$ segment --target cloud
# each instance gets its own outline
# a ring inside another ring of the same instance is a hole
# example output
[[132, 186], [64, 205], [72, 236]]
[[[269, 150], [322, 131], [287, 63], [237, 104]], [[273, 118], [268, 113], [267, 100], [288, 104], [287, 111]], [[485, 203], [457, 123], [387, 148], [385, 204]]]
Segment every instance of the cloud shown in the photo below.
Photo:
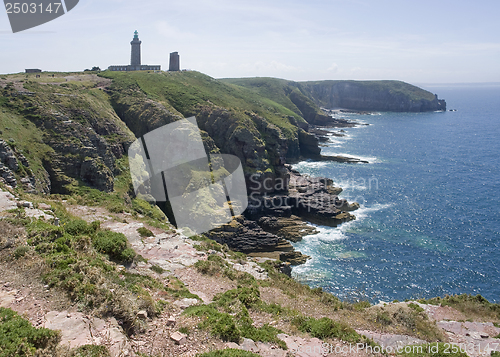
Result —
[[183, 30], [179, 30], [179, 29], [171, 25], [170, 25], [165, 21], [160, 21], [155, 24], [156, 31], [157, 30], [160, 35], [170, 39], [183, 40], [192, 40], [196, 38], [196, 35], [192, 33]]
[[252, 63], [245, 63], [240, 65], [240, 68], [248, 72], [262, 73], [267, 72], [296, 72], [301, 70], [294, 66], [288, 65], [274, 60], [269, 62], [259, 61]]
[[338, 71], [338, 65], [336, 63], [332, 63], [332, 65], [328, 68], [327, 69], [328, 72], [337, 73]]

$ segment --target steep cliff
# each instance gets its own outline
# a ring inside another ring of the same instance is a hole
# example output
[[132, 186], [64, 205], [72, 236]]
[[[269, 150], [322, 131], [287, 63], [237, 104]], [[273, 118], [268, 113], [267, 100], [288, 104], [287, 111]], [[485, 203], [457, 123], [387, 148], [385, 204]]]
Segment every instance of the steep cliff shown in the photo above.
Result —
[[437, 96], [420, 88], [404, 82], [398, 81], [321, 81], [317, 82], [308, 82], [300, 83], [300, 88], [318, 104], [330, 108], [343, 108], [357, 110], [408, 112], [422, 112], [429, 111], [446, 110], [446, 101], [437, 99]]
[[12, 76], [3, 83], [0, 119], [0, 130], [7, 143], [14, 151], [21, 164], [13, 170], [27, 190], [45, 193], [68, 193], [67, 185], [81, 182], [107, 192], [113, 192], [115, 164], [116, 159], [122, 157], [129, 144], [135, 139], [132, 133], [116, 114], [110, 104], [108, 97], [102, 89], [108, 82], [94, 75], [82, 75], [74, 76], [63, 74], [57, 77], [47, 74], [38, 81], [18, 75]]
[[255, 92], [268, 97], [301, 115], [305, 119], [311, 124], [322, 125], [330, 125], [331, 118], [325, 116], [318, 110], [318, 106], [329, 108], [340, 108], [356, 110], [375, 111], [418, 112], [429, 111], [446, 110], [446, 101], [437, 99], [436, 95], [420, 88], [404, 82], [398, 81], [330, 81], [296, 82], [272, 78], [242, 78], [240, 79], [223, 79], [222, 81], [251, 89]]

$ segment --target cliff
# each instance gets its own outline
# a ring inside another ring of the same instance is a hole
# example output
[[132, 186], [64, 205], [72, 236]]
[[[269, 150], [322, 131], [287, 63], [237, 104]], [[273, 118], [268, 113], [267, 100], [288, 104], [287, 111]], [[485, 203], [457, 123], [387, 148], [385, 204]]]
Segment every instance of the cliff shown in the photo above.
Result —
[[398, 81], [321, 81], [317, 82], [308, 82], [300, 83], [299, 86], [319, 105], [329, 108], [343, 108], [355, 110], [374, 111], [413, 112], [418, 112], [446, 110], [446, 101], [437, 99], [437, 96], [420, 88], [404, 82]]
[[324, 117], [318, 110], [318, 106], [329, 108], [341, 108], [355, 110], [374, 111], [417, 112], [446, 110], [446, 101], [437, 99], [437, 95], [407, 83], [399, 81], [324, 81], [296, 82], [272, 78], [242, 78], [238, 79], [222, 79], [223, 82], [245, 87], [270, 98], [301, 115], [311, 124], [328, 124], [329, 119]]

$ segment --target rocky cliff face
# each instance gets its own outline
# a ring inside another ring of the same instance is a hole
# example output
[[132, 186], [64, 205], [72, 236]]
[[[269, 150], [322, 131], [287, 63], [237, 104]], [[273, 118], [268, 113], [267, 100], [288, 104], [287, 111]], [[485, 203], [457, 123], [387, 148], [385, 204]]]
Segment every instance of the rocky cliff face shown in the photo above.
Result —
[[301, 86], [311, 95], [317, 104], [322, 105], [328, 108], [343, 108], [356, 110], [377, 111], [412, 112], [418, 112], [446, 110], [446, 101], [438, 99], [436, 95], [406, 83], [394, 81], [376, 81], [372, 82], [354, 81], [324, 81], [322, 82], [306, 83]]
[[[3, 150], [4, 156], [2, 160], [12, 172], [18, 173], [23, 178], [22, 183], [28, 191], [37, 191], [43, 193], [67, 193], [66, 185], [79, 180], [102, 191], [113, 192], [114, 181], [115, 160], [123, 156], [128, 146], [135, 138], [131, 132], [115, 113], [102, 89], [97, 87], [99, 83], [97, 77], [91, 78], [83, 77], [76, 80], [93, 79], [90, 83], [73, 87], [71, 83], [52, 84], [20, 81], [14, 86], [6, 86], [2, 92], [7, 115], [12, 118], [10, 126], [4, 127], [5, 131], [17, 134], [17, 140], [12, 139], [15, 143], [14, 150], [9, 151], [4, 141]], [[41, 142], [34, 143], [19, 133], [24, 128], [29, 127], [33, 124], [30, 135], [36, 132]], [[14, 186], [13, 180], [4, 169], [2, 174], [7, 182]], [[16, 156], [22, 164], [14, 167]], [[37, 146], [43, 147], [43, 152], [37, 151]], [[22, 153], [29, 157], [29, 161]], [[16, 150], [20, 151], [14, 155]]]

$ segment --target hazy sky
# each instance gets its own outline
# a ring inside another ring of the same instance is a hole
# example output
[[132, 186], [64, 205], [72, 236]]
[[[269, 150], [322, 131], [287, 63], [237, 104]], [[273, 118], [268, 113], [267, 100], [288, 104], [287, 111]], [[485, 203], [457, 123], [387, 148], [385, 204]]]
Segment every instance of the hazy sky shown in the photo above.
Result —
[[169, 52], [178, 51], [181, 57], [181, 67], [200, 71], [216, 78], [226, 77], [270, 76], [296, 80], [342, 79], [396, 79], [417, 83], [500, 82], [500, 1], [428, 0], [312, 0], [308, 1], [288, 0], [166, 0], [82, 0], [71, 12], [49, 23], [16, 34], [12, 34], [5, 10], [0, 10], [0, 73], [22, 72], [26, 68], [61, 71], [78, 71], [98, 65], [103, 69], [113, 64], [128, 64], [130, 60], [130, 42], [136, 29], [142, 42], [142, 64], [161, 64], [163, 69], [168, 69]]

